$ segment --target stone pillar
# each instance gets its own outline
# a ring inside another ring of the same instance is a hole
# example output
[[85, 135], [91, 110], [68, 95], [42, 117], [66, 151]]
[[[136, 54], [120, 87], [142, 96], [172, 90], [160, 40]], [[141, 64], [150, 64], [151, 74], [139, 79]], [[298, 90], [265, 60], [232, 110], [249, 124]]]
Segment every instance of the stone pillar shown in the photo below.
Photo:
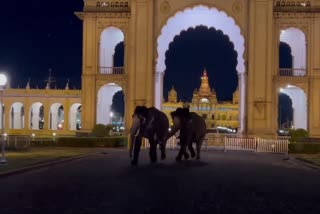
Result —
[[156, 75], [155, 79], [156, 78], [155, 82], [156, 82], [155, 99], [155, 107], [160, 110], [162, 110], [163, 96], [163, 88], [164, 76], [164, 72], [162, 72], [158, 71], [157, 73], [156, 71]]
[[248, 45], [248, 65], [246, 69], [248, 74], [246, 88], [247, 86], [246, 103], [246, 133], [253, 136], [258, 136], [262, 137], [273, 136], [276, 134], [275, 125], [275, 118], [276, 118], [274, 105], [274, 97], [273, 72], [274, 66], [273, 55], [275, 47], [273, 46], [274, 42], [273, 29], [274, 29], [273, 14], [273, 1], [268, 0], [249, 1], [250, 12], [249, 17]]
[[0, 117], [1, 121], [0, 119], [0, 124], [1, 130], [3, 128], [2, 125], [5, 125], [5, 112], [2, 111], [5, 110], [4, 107], [4, 103], [1, 103], [0, 106]]
[[69, 115], [70, 107], [68, 99], [65, 103], [63, 112], [63, 130], [70, 130], [69, 119]]
[[44, 123], [43, 130], [49, 130], [49, 125], [50, 119], [49, 121], [50, 108], [49, 106], [44, 104], [43, 106], [44, 108]]
[[10, 126], [11, 111], [11, 107], [10, 104], [8, 104], [5, 100], [4, 105], [5, 103], [4, 114], [4, 127], [6, 134], [11, 127]]
[[238, 110], [239, 126], [240, 126], [238, 132], [240, 134], [244, 134], [246, 131], [246, 105], [245, 107], [246, 101], [246, 74], [243, 72], [239, 73], [238, 72], [239, 97], [239, 102], [238, 106], [239, 112]]

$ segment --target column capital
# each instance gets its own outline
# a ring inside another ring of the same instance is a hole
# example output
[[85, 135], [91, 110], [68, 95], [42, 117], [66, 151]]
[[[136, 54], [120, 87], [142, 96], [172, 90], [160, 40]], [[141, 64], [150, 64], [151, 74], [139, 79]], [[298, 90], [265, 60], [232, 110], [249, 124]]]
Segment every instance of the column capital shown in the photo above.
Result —
[[238, 72], [238, 76], [241, 77], [242, 76], [246, 76], [248, 74], [245, 72]]

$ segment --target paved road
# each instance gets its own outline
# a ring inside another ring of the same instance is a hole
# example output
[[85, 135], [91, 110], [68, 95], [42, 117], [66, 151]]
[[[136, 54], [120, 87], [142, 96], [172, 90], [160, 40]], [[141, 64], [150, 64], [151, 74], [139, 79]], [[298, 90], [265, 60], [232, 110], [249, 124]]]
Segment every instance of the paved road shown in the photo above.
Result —
[[201, 161], [187, 161], [179, 164], [173, 161], [176, 152], [169, 152], [167, 160], [154, 165], [149, 164], [146, 151], [143, 151], [139, 166], [133, 167], [129, 166], [128, 152], [119, 150], [107, 150], [108, 154], [101, 154], [91, 157], [35, 171], [0, 179], [0, 214], [13, 213], [109, 213], [115, 214], [122, 213], [148, 213], [157, 214], [172, 213], [196, 214], [209, 213], [257, 213], [261, 214], [294, 213], [320, 213], [320, 172], [307, 168], [289, 160], [283, 160], [285, 156], [253, 153], [208, 151], [203, 153]]

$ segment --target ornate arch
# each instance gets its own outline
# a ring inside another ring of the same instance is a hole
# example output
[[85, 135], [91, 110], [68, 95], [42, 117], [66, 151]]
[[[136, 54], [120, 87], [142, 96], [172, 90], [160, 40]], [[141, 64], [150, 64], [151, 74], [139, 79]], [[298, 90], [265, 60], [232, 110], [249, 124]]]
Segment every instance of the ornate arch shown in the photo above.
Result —
[[[161, 26], [161, 30], [157, 38], [156, 65], [156, 71], [161, 72], [165, 71], [165, 53], [168, 49], [170, 43], [177, 34], [176, 31], [181, 32], [182, 30], [186, 30], [191, 27], [195, 27], [200, 25], [209, 27], [213, 27], [218, 30], [221, 30], [224, 34], [228, 36], [230, 40], [233, 44], [238, 55], [238, 62], [237, 69], [238, 73], [244, 73], [246, 69], [245, 68], [245, 37], [243, 31], [240, 27], [235, 18], [228, 14], [224, 11], [212, 6], [208, 6], [201, 4], [194, 4], [187, 7], [182, 10], [178, 10], [173, 13]], [[194, 16], [196, 10], [202, 10], [202, 14], [200, 14], [199, 17], [206, 17], [206, 19], [200, 19], [195, 21], [187, 22], [181, 22], [182, 24], [172, 32], [167, 29], [174, 25], [173, 21], [177, 19], [184, 20], [183, 16], [188, 16], [188, 14]], [[216, 17], [222, 17], [223, 22], [214, 22]], [[159, 48], [161, 41], [166, 45], [164, 49]], [[161, 38], [168, 39], [164, 43]], [[209, 15], [212, 19], [207, 19]], [[226, 29], [230, 27], [233, 30]], [[239, 43], [239, 35], [241, 39]], [[236, 33], [233, 33], [235, 29]], [[205, 13], [207, 15], [202, 15]], [[169, 38], [168, 34], [169, 33], [170, 37]]]

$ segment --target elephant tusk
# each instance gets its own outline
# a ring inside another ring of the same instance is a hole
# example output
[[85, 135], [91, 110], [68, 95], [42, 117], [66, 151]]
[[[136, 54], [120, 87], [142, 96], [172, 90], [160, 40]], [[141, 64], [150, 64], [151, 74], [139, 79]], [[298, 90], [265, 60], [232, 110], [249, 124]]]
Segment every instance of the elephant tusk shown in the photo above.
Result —
[[137, 137], [139, 135], [140, 131], [140, 130], [139, 128], [134, 136], [135, 137]]
[[130, 148], [129, 151], [129, 156], [132, 157], [133, 156], [132, 152], [133, 152], [134, 145], [136, 140], [136, 138], [139, 134], [140, 133], [140, 129], [139, 128], [135, 134], [133, 134], [132, 139], [132, 141], [129, 148]]

